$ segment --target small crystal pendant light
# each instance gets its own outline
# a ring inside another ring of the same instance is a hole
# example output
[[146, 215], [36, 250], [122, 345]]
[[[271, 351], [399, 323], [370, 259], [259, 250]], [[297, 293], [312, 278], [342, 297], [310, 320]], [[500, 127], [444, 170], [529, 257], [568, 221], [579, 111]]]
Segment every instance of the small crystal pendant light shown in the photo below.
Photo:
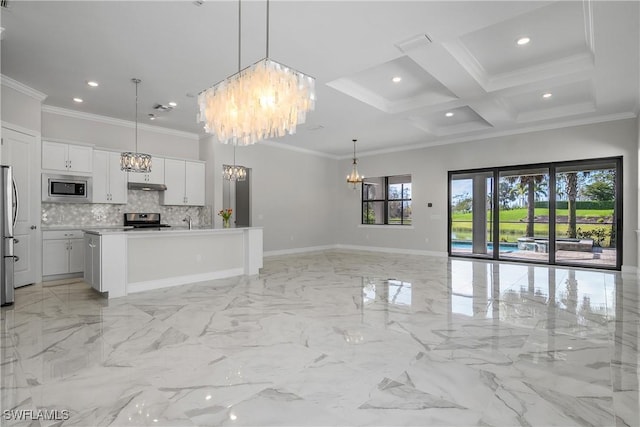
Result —
[[120, 162], [122, 171], [130, 172], [145, 173], [151, 172], [151, 155], [138, 152], [138, 86], [141, 80], [133, 77], [132, 81], [136, 86], [135, 122], [135, 152], [122, 152]]
[[364, 176], [359, 174], [357, 169], [356, 146], [356, 139], [353, 139], [354, 148], [353, 161], [353, 167], [351, 173], [347, 177], [347, 182], [353, 185], [354, 191], [357, 187], [357, 185], [363, 182]]

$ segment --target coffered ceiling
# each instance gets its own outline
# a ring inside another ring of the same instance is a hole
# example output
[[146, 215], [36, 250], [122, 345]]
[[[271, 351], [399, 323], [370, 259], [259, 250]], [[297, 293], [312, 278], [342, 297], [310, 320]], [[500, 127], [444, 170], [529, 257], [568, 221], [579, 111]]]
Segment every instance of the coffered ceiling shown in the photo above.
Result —
[[[358, 152], [379, 152], [417, 146], [435, 145], [519, 132], [635, 116], [638, 112], [639, 84], [640, 7], [637, 1], [562, 1], [558, 2], [486, 1], [271, 1], [270, 57], [316, 77], [317, 106], [296, 134], [275, 140], [280, 143], [333, 156], [350, 156], [353, 138], [359, 139]], [[139, 120], [146, 124], [202, 134], [202, 128], [196, 121], [196, 99], [192, 96], [238, 70], [238, 3], [234, 1], [138, 1], [9, 1], [9, 7], [1, 10], [1, 73], [48, 95], [44, 103], [49, 106], [133, 121], [135, 101], [132, 77], [141, 78]], [[266, 24], [264, 0], [242, 2], [242, 66], [246, 66], [264, 57]], [[173, 100], [178, 106], [164, 113], [152, 109], [155, 104], [167, 104]], [[97, 80], [101, 86], [92, 89], [85, 84], [89, 80]], [[520, 46], [516, 41], [527, 36], [531, 42]], [[73, 103], [74, 96], [84, 99], [82, 104]], [[151, 112], [158, 117], [152, 122], [147, 119]]]

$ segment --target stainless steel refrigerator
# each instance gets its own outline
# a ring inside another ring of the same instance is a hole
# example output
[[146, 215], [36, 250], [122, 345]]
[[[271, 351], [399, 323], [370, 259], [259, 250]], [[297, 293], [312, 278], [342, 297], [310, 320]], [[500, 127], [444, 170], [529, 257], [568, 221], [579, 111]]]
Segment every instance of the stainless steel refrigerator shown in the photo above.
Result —
[[12, 167], [3, 165], [0, 168], [1, 172], [0, 177], [0, 225], [1, 229], [0, 260], [0, 302], [2, 306], [9, 305], [14, 302], [14, 264], [15, 260], [14, 251], [14, 238], [13, 234], [17, 210], [17, 196], [13, 178]]

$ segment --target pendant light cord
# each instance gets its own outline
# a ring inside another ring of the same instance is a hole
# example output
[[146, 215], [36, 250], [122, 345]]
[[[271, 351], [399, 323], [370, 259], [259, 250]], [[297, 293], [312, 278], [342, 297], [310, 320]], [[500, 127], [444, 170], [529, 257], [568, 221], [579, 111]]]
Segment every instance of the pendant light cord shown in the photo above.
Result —
[[[242, 71], [241, 70], [241, 30], [242, 26], [241, 25], [242, 21], [241, 16], [241, 0], [238, 0], [238, 17], [239, 15], [238, 24], [238, 72]], [[236, 165], [236, 146], [238, 142], [234, 141], [233, 150], [233, 171], [235, 171]]]
[[356, 155], [356, 141], [358, 140], [354, 139], [353, 141], [354, 145], [354, 151], [353, 160], [353, 164], [357, 164]]
[[242, 71], [241, 70], [241, 21], [242, 23], [241, 16], [241, 0], [239, 0], [238, 3], [238, 17], [239, 15], [238, 24], [238, 72]]
[[269, 58], [269, 40], [270, 26], [269, 22], [270, 8], [270, 4], [269, 0], [267, 0], [266, 5], [266, 58]]
[[141, 81], [140, 79], [134, 78], [132, 80], [135, 84], [136, 89], [135, 94], [135, 152], [138, 153], [138, 86]]

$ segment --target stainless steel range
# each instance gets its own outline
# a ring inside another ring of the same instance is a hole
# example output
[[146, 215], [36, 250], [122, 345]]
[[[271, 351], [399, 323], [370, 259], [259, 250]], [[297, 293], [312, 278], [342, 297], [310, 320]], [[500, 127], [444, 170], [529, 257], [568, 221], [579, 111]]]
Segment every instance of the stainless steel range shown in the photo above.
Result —
[[170, 227], [170, 225], [161, 223], [161, 217], [160, 213], [124, 213], [124, 227], [133, 227], [133, 229], [152, 229], [157, 228], [157, 229]]

